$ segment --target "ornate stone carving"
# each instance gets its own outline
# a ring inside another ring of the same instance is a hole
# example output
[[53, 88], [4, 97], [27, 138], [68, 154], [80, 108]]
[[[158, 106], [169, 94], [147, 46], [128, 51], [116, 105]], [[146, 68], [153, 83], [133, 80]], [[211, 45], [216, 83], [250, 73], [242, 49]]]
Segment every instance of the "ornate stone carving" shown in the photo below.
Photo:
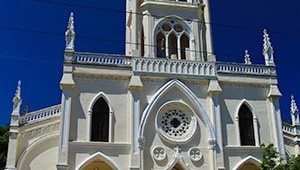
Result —
[[167, 154], [166, 153], [165, 149], [162, 147], [155, 147], [152, 152], [152, 155], [155, 160], [160, 161], [161, 161], [165, 159]]
[[22, 138], [32, 139], [45, 134], [52, 132], [58, 131], [59, 129], [59, 122], [54, 122], [56, 123], [47, 124], [40, 127], [39, 128], [29, 129], [22, 132], [21, 131], [21, 135], [24, 137]]
[[191, 160], [194, 161], [200, 161], [201, 160], [203, 156], [201, 150], [199, 148], [195, 147], [193, 148], [191, 148], [188, 153], [190, 157]]
[[160, 135], [161, 135], [166, 139], [171, 142], [186, 142], [191, 139], [195, 132], [197, 126], [197, 122], [196, 119], [193, 114], [192, 110], [186, 105], [182, 103], [176, 102], [172, 102], [166, 104], [162, 106], [156, 119], [156, 123], [157, 129]]

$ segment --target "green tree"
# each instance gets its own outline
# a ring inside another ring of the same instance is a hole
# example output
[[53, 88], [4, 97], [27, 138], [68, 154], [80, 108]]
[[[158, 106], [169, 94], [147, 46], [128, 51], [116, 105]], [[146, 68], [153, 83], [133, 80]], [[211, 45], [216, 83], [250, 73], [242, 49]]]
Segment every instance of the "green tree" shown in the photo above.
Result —
[[268, 144], [270, 145], [265, 146], [265, 144], [262, 144], [261, 146], [263, 150], [263, 157], [261, 166], [262, 170], [274, 170], [276, 166], [276, 161], [278, 158], [278, 154], [276, 150], [275, 149], [273, 144]]
[[273, 144], [270, 144], [266, 146], [263, 143], [261, 146], [263, 150], [263, 158], [261, 166], [262, 170], [300, 170], [300, 155], [299, 155], [296, 157], [290, 157], [292, 158], [287, 159], [287, 163], [283, 164], [280, 159], [279, 154], [275, 149]]
[[6, 159], [8, 147], [9, 135], [9, 125], [4, 126], [6, 127], [0, 126], [0, 168], [1, 170], [5, 168], [6, 163]]

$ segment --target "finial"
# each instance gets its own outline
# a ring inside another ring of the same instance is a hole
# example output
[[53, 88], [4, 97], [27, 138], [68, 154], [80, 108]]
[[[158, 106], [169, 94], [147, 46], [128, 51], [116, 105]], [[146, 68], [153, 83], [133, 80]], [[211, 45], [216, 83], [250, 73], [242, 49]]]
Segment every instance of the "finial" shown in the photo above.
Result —
[[291, 113], [295, 115], [295, 113], [296, 115], [299, 111], [297, 107], [297, 104], [296, 103], [293, 95], [291, 95]]
[[252, 63], [250, 59], [250, 54], [249, 56], [248, 50], [245, 50], [245, 54], [244, 58], [245, 64], [249, 65], [252, 64]]
[[69, 20], [67, 30], [65, 33], [66, 46], [65, 50], [68, 51], [73, 52], [74, 50], [75, 33], [74, 28], [74, 16], [72, 11], [69, 18]]
[[270, 39], [266, 29], [264, 29], [263, 32], [263, 39], [264, 37], [263, 42], [264, 40], [263, 49], [263, 54], [265, 58], [265, 64], [268, 66], [273, 66], [275, 65], [274, 62], [273, 56], [274, 52], [273, 47], [271, 45]]
[[14, 98], [13, 99], [13, 110], [18, 109], [19, 109], [20, 106], [22, 101], [21, 96], [21, 82], [19, 79], [18, 83]]
[[14, 98], [19, 99], [21, 99], [21, 82], [19, 79], [17, 87]]
[[74, 31], [74, 16], [72, 11], [70, 14], [68, 25], [68, 30], [72, 31], [73, 33]]

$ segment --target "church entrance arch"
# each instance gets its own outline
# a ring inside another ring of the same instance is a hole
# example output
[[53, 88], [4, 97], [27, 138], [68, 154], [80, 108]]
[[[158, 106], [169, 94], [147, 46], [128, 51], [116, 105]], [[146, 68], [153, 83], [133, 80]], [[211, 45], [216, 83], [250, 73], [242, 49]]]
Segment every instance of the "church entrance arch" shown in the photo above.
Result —
[[121, 168], [118, 168], [115, 162], [108, 157], [102, 153], [101, 152], [97, 152], [89, 157], [79, 165], [76, 169], [77, 170], [117, 170]]
[[95, 161], [91, 162], [83, 168], [81, 169], [84, 170], [112, 170], [114, 169], [109, 166], [111, 165], [109, 165], [105, 162], [99, 159], [97, 160], [93, 160]]
[[259, 166], [258, 166], [255, 164], [251, 162], [247, 162], [244, 164], [239, 168], [236, 170], [260, 170]]
[[260, 170], [261, 161], [258, 159], [250, 155], [250, 156], [247, 157], [243, 159], [238, 163], [236, 165], [233, 169], [234, 170]]

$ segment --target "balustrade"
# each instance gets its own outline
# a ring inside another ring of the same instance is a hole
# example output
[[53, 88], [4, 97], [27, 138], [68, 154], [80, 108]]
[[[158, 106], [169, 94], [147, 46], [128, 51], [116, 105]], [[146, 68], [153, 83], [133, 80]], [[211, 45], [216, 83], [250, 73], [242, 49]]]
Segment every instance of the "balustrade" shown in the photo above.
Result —
[[90, 64], [98, 64], [111, 65], [115, 65], [130, 66], [131, 64], [131, 58], [123, 55], [104, 54], [83, 53], [82, 53], [76, 53], [74, 54], [75, 58], [75, 62], [79, 63]]
[[240, 74], [257, 75], [269, 75], [276, 76], [276, 71], [274, 67], [269, 67], [262, 65], [249, 65], [234, 63], [218, 63], [217, 66], [217, 72], [219, 73], [223, 73]]
[[115, 66], [119, 66], [132, 67], [133, 72], [139, 72], [158, 73], [188, 75], [214, 76], [218, 73], [233, 74], [249, 75], [268, 76], [276, 76], [276, 72], [275, 67], [270, 67], [263, 65], [247, 65], [239, 63], [217, 63], [194, 61], [181, 60], [163, 59], [153, 58], [135, 57], [131, 57], [123, 55], [105, 54], [101, 54], [85, 53], [75, 52], [74, 55], [73, 60], [75, 63], [88, 64], [111, 65]]
[[215, 70], [214, 63], [204, 62], [185, 61], [181, 60], [182, 61], [176, 60], [155, 59], [139, 58], [134, 58], [132, 62], [132, 68], [134, 72], [158, 73], [165, 74], [171, 74], [188, 75], [192, 75], [211, 76], [215, 76]]
[[53, 117], [60, 116], [61, 112], [61, 105], [57, 105], [47, 108], [32, 112], [28, 113], [23, 116], [22, 115], [19, 122], [21, 126], [22, 125], [35, 122], [42, 120], [44, 120]]

